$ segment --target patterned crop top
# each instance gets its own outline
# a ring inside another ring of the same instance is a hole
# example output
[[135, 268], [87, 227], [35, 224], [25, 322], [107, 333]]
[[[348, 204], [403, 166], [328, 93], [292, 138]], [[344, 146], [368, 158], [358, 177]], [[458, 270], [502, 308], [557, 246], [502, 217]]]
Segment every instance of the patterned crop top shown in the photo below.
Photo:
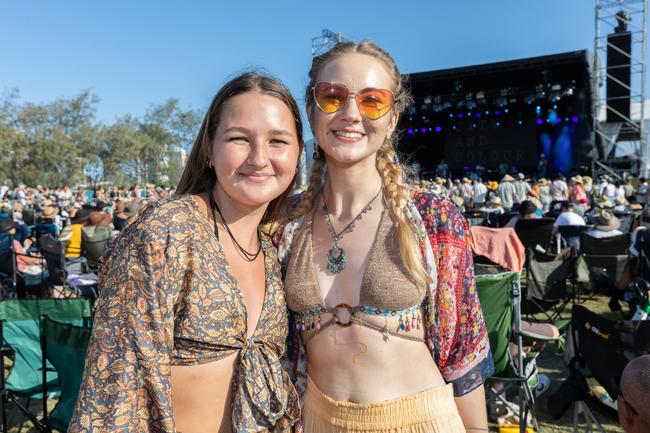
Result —
[[[300, 229], [295, 235], [290, 258], [285, 277], [285, 288], [287, 304], [290, 310], [296, 314], [295, 327], [302, 331], [317, 331], [302, 335], [306, 342], [322, 329], [332, 324], [345, 327], [353, 323], [380, 331], [386, 338], [390, 335], [422, 342], [422, 338], [411, 337], [407, 332], [421, 328], [422, 315], [421, 308], [424, 299], [425, 289], [420, 289], [408, 278], [408, 271], [400, 259], [400, 255], [396, 243], [396, 228], [385, 209], [381, 217], [379, 227], [369, 255], [360, 290], [360, 304], [353, 307], [343, 303], [331, 308], [325, 304], [317, 281], [313, 263], [312, 234], [313, 213], [307, 214]], [[389, 317], [399, 317], [399, 323], [396, 327], [380, 326], [367, 322], [359, 317], [360, 314], [386, 316], [386, 325]], [[321, 316], [327, 312], [332, 316], [327, 321]], [[342, 310], [347, 310], [347, 317], [343, 317]]]

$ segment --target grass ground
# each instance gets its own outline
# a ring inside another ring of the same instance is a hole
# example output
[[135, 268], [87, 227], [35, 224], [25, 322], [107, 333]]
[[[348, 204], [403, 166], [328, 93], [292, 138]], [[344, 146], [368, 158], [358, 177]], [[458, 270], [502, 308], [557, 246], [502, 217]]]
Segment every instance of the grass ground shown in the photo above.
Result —
[[[551, 389], [539, 398], [536, 405], [541, 432], [556, 433], [568, 433], [573, 432], [573, 419], [574, 407], [569, 408], [559, 420], [552, 419], [547, 410], [547, 397], [557, 390], [561, 383], [568, 376], [568, 371], [564, 364], [562, 356], [555, 355], [555, 346], [549, 344], [538, 357], [538, 366], [540, 370], [551, 378]], [[623, 433], [615, 413], [608, 408], [599, 408], [598, 404], [594, 403], [590, 406], [595, 409], [596, 416], [600, 421], [607, 432], [618, 433]], [[581, 303], [591, 310], [614, 320], [620, 319], [619, 314], [610, 312], [607, 303], [608, 299], [602, 296], [597, 296]], [[29, 422], [25, 422], [23, 428], [19, 431], [19, 423], [22, 417], [15, 413], [9, 433], [34, 433], [38, 431]], [[37, 413], [40, 408], [40, 401], [36, 401], [30, 407]], [[495, 424], [490, 424], [490, 431], [499, 432]], [[581, 423], [579, 431], [585, 432], [584, 423]], [[49, 403], [50, 410], [54, 407], [55, 401]], [[569, 318], [570, 310], [563, 317]]]

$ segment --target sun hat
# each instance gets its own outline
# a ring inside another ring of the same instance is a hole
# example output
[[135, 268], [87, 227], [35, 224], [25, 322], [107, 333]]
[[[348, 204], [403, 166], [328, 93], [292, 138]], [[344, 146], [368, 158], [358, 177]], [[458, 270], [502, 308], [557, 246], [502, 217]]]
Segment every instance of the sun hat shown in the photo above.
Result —
[[613, 213], [606, 210], [603, 210], [596, 216], [595, 221], [595, 229], [606, 232], [616, 230], [620, 227], [620, 221]]
[[522, 173], [518, 173], [517, 178], [521, 180], [524, 180], [525, 179], [525, 175]]
[[571, 177], [571, 181], [582, 184], [584, 183], [582, 176], [578, 175]]
[[502, 178], [501, 182], [512, 181], [514, 181], [514, 178], [508, 174], [507, 174]]
[[47, 206], [42, 209], [42, 217], [45, 218], [51, 218], [58, 214], [58, 209], [52, 206]]
[[502, 201], [500, 197], [496, 196], [490, 200], [490, 203], [501, 206], [502, 205]]

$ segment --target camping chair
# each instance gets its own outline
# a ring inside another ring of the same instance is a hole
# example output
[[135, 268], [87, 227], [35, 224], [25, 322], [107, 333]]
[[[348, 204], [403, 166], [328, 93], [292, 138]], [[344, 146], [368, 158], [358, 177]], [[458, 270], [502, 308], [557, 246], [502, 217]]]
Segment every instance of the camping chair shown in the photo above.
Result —
[[[48, 360], [53, 365], [57, 372], [61, 391], [59, 399], [52, 412], [48, 415], [46, 403], [43, 406], [43, 419], [48, 430], [55, 429], [59, 431], [66, 432], [73, 413], [81, 384], [85, 358], [91, 331], [91, 327], [81, 327], [56, 321], [45, 315], [41, 321], [41, 332], [43, 383], [47, 383], [46, 374]], [[46, 401], [47, 387], [43, 386], [43, 401]]]
[[17, 298], [22, 299], [47, 298], [49, 296], [47, 280], [48, 273], [47, 268], [47, 264], [44, 258], [39, 259], [39, 264], [42, 271], [37, 274], [33, 274], [26, 272], [20, 271], [18, 265], [18, 258], [22, 256], [25, 257], [34, 257], [27, 254], [16, 253], [12, 248], [13, 253], [14, 269], [14, 282], [16, 290], [16, 294]]
[[[521, 432], [525, 432], [529, 410], [535, 430], [539, 430], [535, 409], [535, 395], [533, 390], [537, 383], [537, 370], [534, 361], [537, 354], [533, 352], [524, 357], [523, 338], [533, 342], [541, 342], [552, 341], [551, 339], [522, 331], [520, 307], [521, 298], [519, 272], [507, 272], [498, 274], [476, 276], [476, 285], [489, 337], [491, 353], [493, 358], [495, 367], [493, 375], [489, 378], [488, 383], [501, 382], [506, 385], [498, 391], [491, 387], [494, 394], [488, 397], [487, 402], [497, 399], [504, 399], [503, 394], [513, 387], [517, 388], [520, 404], [520, 411], [519, 415]], [[510, 341], [515, 341], [517, 348], [517, 355], [513, 356], [509, 349]]]
[[[553, 395], [549, 397], [549, 411], [554, 418], [559, 418], [572, 403], [576, 403], [574, 410], [574, 431], [577, 431], [580, 415], [584, 415], [587, 431], [591, 431], [591, 425], [595, 424], [599, 432], [606, 433], [590, 407], [590, 401], [610, 401], [610, 407], [615, 407], [614, 401], [619, 393], [619, 383], [622, 372], [629, 361], [639, 356], [650, 353], [650, 321], [611, 321], [579, 305], [575, 305], [572, 310], [571, 337], [573, 344], [569, 346], [574, 350], [574, 355], [569, 363], [570, 375]], [[607, 392], [607, 396], [601, 395], [599, 399], [591, 392], [586, 377], [592, 377]]]
[[465, 213], [465, 218], [469, 226], [481, 226], [486, 224], [487, 218], [487, 212], [480, 210], [471, 210], [466, 212]]
[[99, 265], [99, 260], [104, 253], [112, 237], [112, 233], [109, 227], [88, 226], [82, 228], [82, 250], [81, 255], [86, 258], [89, 268], [94, 271], [98, 271]]
[[[558, 254], [552, 254], [542, 253], [535, 250], [527, 250], [526, 268], [525, 305], [526, 314], [544, 313], [547, 322], [554, 322], [559, 318], [569, 302], [575, 299], [576, 285], [574, 277], [576, 257], [574, 248], [569, 248]], [[554, 323], [559, 329], [563, 329], [569, 321], [563, 321]], [[567, 286], [571, 288], [570, 292]]]
[[[50, 286], [58, 286], [62, 288], [57, 294], [68, 298], [72, 293], [67, 293], [64, 289], [72, 289], [73, 293], [81, 296], [89, 295], [90, 291], [85, 286], [71, 285], [68, 282], [69, 268], [73, 266], [73, 272], [81, 276], [88, 271], [84, 257], [65, 259], [65, 249], [62, 241], [49, 235], [44, 235], [40, 240], [41, 248], [41, 252], [46, 261], [48, 270], [48, 276], [47, 281]], [[94, 300], [96, 294], [90, 297]]]
[[578, 265], [587, 268], [589, 275], [589, 280], [593, 282], [595, 288], [601, 291], [609, 292], [614, 286], [622, 274], [626, 263], [628, 259], [628, 250], [630, 243], [630, 234], [626, 233], [621, 235], [605, 238], [594, 238], [582, 232], [580, 242], [581, 247], [580, 251], [581, 255]]
[[[29, 404], [32, 399], [42, 398], [47, 395], [56, 396], [60, 393], [58, 377], [49, 361], [43, 371], [40, 332], [40, 316], [46, 316], [59, 321], [80, 324], [91, 315], [89, 300], [82, 299], [42, 299], [40, 300], [8, 300], [0, 302], [0, 338], [3, 342], [0, 359], [0, 371], [4, 372], [5, 356], [12, 352], [15, 354], [11, 371], [6, 379], [0, 374], [0, 389], [2, 393], [2, 432], [7, 433], [7, 403], [11, 402], [30, 420], [39, 431], [46, 432], [46, 427], [42, 421], [29, 410]], [[44, 413], [48, 402], [43, 398]], [[26, 404], [21, 403], [20, 398], [28, 399]]]
[[567, 246], [574, 247], [578, 252], [580, 249], [580, 238], [582, 233], [594, 227], [590, 225], [562, 225], [557, 227], [559, 235], [560, 244], [558, 248], [558, 253], [564, 245], [566, 248]]
[[54, 237], [58, 236], [57, 235], [57, 228], [54, 224], [50, 223], [40, 223], [34, 225], [32, 231], [32, 235], [36, 240], [38, 247], [38, 242], [42, 236], [48, 234]]
[[555, 220], [548, 218], [536, 218], [534, 219], [519, 219], [515, 225], [514, 229], [517, 235], [526, 249], [535, 249], [538, 244], [543, 248], [546, 249], [551, 239]]
[[500, 228], [505, 226], [512, 218], [520, 214], [517, 212], [506, 212], [501, 214], [495, 213], [487, 213], [487, 223], [488, 227], [496, 228]]

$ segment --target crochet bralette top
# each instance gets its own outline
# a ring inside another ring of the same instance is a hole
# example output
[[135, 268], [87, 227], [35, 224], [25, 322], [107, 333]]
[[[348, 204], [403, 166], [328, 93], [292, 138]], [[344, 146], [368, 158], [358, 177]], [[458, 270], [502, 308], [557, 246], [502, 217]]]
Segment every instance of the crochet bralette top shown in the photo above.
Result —
[[[396, 236], [396, 228], [388, 214], [388, 210], [383, 210], [379, 226], [370, 252], [360, 288], [360, 305], [352, 307], [344, 303], [330, 308], [326, 306], [319, 288], [313, 263], [312, 234], [313, 212], [305, 215], [303, 223], [294, 237], [291, 253], [284, 281], [287, 305], [292, 312], [296, 313], [296, 328], [300, 330], [321, 330], [321, 314], [329, 313], [334, 316], [326, 325], [333, 322], [341, 326], [348, 326], [353, 323], [383, 331], [386, 338], [388, 334], [404, 337], [397, 332], [419, 328], [422, 317], [421, 308], [424, 298], [425, 290], [417, 287], [408, 276], [408, 272], [400, 257]], [[387, 316], [398, 316], [400, 320], [398, 329], [380, 329], [354, 317], [356, 313]], [[344, 307], [351, 316], [348, 323], [340, 323], [337, 318], [337, 310]]]

